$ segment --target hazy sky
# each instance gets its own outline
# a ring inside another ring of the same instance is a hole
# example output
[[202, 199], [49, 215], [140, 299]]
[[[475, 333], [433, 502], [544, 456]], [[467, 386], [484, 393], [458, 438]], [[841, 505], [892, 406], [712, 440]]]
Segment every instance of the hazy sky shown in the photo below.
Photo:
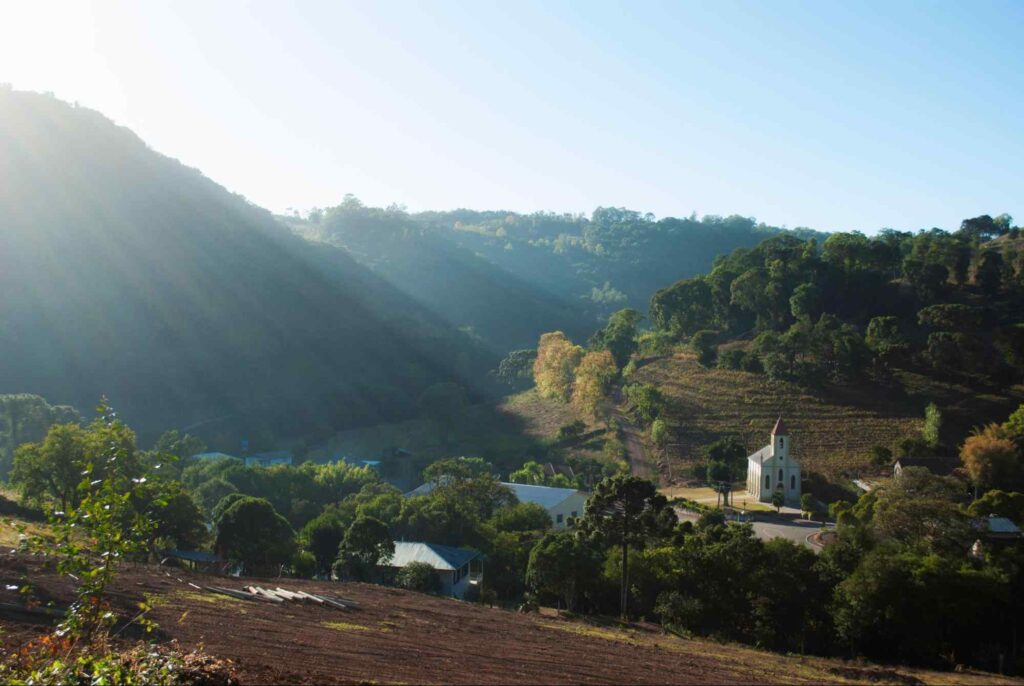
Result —
[[743, 214], [774, 224], [828, 229], [954, 227], [967, 215], [1008, 212], [1024, 220], [1024, 2], [744, 2], [656, 3], [439, 1], [232, 2], [227, 0], [44, 3], [39, 0], [0, 0], [0, 81], [78, 101], [133, 129], [156, 149], [199, 169], [227, 187], [272, 210], [332, 205], [350, 191], [370, 204], [404, 203], [412, 210], [462, 208], [588, 212], [598, 205], [617, 205], [664, 215]]

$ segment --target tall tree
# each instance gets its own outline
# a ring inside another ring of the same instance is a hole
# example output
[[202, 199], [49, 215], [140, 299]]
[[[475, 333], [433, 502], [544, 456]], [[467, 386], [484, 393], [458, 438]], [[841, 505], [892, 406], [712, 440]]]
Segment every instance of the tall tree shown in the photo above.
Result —
[[583, 349], [575, 345], [560, 331], [543, 334], [540, 339], [533, 367], [534, 378], [538, 392], [542, 397], [564, 401], [570, 398], [575, 371], [583, 356]]
[[611, 352], [604, 350], [596, 352], [589, 352], [582, 359], [577, 369], [572, 394], [572, 403], [583, 414], [596, 417], [601, 403], [607, 396], [614, 380], [619, 373]]
[[585, 512], [578, 525], [580, 532], [586, 536], [602, 539], [619, 546], [621, 555], [620, 614], [625, 617], [628, 611], [628, 589], [629, 547], [642, 549], [650, 538], [670, 535], [678, 519], [664, 495], [660, 494], [652, 482], [628, 475], [619, 475], [607, 479], [598, 484], [586, 505]]

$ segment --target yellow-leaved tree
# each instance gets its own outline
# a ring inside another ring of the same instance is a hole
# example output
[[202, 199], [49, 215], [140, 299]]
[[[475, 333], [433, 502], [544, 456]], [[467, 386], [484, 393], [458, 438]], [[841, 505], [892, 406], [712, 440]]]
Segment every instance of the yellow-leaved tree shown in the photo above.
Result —
[[611, 352], [606, 350], [587, 353], [582, 359], [576, 371], [576, 376], [572, 394], [572, 403], [581, 413], [596, 417], [602, 400], [606, 397], [617, 374], [618, 370]]
[[542, 334], [539, 341], [536, 359], [533, 366], [534, 380], [539, 394], [543, 397], [565, 401], [569, 400], [572, 389], [575, 370], [583, 357], [583, 349], [579, 346], [575, 345], [560, 331]]

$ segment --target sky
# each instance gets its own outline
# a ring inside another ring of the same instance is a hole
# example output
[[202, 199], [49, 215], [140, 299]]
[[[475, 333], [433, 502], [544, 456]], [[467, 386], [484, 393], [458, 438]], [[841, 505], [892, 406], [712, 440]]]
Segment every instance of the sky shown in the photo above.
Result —
[[71, 2], [0, 0], [0, 82], [78, 102], [134, 130], [152, 146], [271, 211], [332, 206], [350, 192], [371, 205], [402, 204], [413, 210], [457, 208], [590, 213], [596, 206], [622, 206], [660, 216], [741, 214], [778, 226], [841, 230], [956, 228], [964, 217], [1008, 212], [1024, 224], [1024, 2], [792, 2], [658, 2], [429, 0], [302, 1], [170, 0]]

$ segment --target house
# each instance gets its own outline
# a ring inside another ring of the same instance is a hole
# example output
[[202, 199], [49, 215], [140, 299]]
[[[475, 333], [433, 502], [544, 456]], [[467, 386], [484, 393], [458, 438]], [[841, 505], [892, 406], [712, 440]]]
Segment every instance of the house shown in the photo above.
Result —
[[771, 502], [773, 493], [779, 491], [783, 493], [786, 506], [799, 508], [801, 495], [801, 472], [799, 463], [791, 454], [791, 440], [780, 415], [770, 435], [770, 443], [748, 457], [748, 467], [746, 491], [759, 502]]
[[[587, 498], [586, 494], [575, 489], [554, 487], [506, 482], [500, 484], [512, 491], [520, 503], [535, 503], [543, 507], [549, 513], [554, 529], [563, 529], [570, 525], [570, 519], [574, 519], [583, 515]], [[428, 482], [405, 494], [406, 497], [412, 497], [426, 495], [433, 491], [436, 486], [434, 482]]]
[[192, 459], [197, 460], [226, 459], [240, 459], [236, 457], [222, 452], [211, 451], [209, 452], [198, 453], [192, 456]]
[[162, 563], [167, 560], [174, 560], [186, 568], [193, 571], [206, 572], [219, 572], [226, 562], [215, 554], [202, 551], [189, 551], [174, 549], [165, 549], [158, 552], [163, 560]]
[[[471, 586], [478, 586], [482, 581], [482, 560], [480, 552], [469, 548], [461, 548], [421, 542], [394, 542], [395, 550], [391, 559], [377, 566], [400, 569], [414, 562], [428, 563], [438, 575], [441, 594], [462, 599]], [[478, 562], [477, 570], [471, 570], [472, 562]]]
[[293, 465], [293, 455], [290, 451], [284, 450], [280, 450], [255, 454], [244, 458], [245, 466], [249, 467], [251, 466], [268, 467], [276, 465]]

